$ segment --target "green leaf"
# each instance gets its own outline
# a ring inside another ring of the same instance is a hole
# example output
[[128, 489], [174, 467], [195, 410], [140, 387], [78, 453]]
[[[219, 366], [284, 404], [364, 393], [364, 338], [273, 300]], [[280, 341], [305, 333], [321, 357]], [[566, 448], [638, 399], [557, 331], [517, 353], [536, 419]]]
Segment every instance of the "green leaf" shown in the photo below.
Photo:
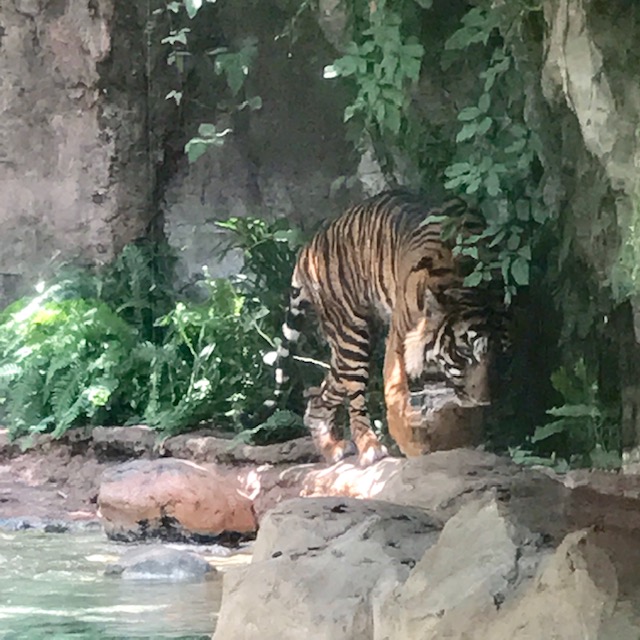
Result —
[[170, 34], [161, 40], [161, 44], [167, 44], [174, 45], [175, 43], [179, 43], [185, 45], [187, 44], [187, 35], [191, 30], [187, 28], [184, 28], [179, 31], [171, 31]]
[[479, 100], [478, 104], [478, 108], [482, 113], [487, 113], [490, 107], [491, 101], [491, 96], [487, 93], [483, 93]]
[[247, 107], [251, 111], [253, 111], [261, 109], [263, 104], [261, 96], [253, 96], [239, 105], [237, 108], [240, 111]]
[[461, 163], [456, 163], [451, 165], [445, 169], [445, 175], [452, 178], [469, 173], [471, 165], [467, 162], [463, 162]]
[[511, 273], [516, 284], [521, 286], [525, 286], [529, 284], [529, 262], [519, 255], [511, 264]]
[[199, 10], [202, 6], [204, 0], [184, 0], [184, 5], [186, 9], [188, 15], [191, 19], [195, 17]]
[[399, 133], [401, 125], [401, 116], [400, 111], [392, 106], [388, 106], [386, 111], [384, 121], [384, 125], [388, 130], [397, 135]]
[[199, 125], [198, 132], [200, 136], [205, 137], [215, 137], [217, 133], [216, 126], [213, 124], [207, 123], [203, 123]]
[[582, 404], [566, 404], [559, 407], [554, 407], [546, 411], [548, 414], [556, 417], [575, 418], [589, 418], [594, 419], [600, 417], [600, 412], [594, 405]]
[[565, 420], [557, 420], [535, 428], [534, 434], [531, 437], [531, 442], [534, 443], [545, 440], [552, 436], [566, 432], [570, 424]]
[[458, 115], [458, 120], [465, 122], [469, 121], [474, 120], [479, 117], [483, 113], [475, 106], [470, 106], [472, 107], [467, 107], [462, 110]]
[[479, 285], [483, 280], [483, 274], [481, 270], [477, 270], [467, 276], [464, 280], [464, 286], [470, 287], [474, 287]]
[[518, 138], [510, 145], [505, 148], [505, 152], [509, 154], [514, 154], [522, 152], [525, 147], [527, 143], [527, 138]]
[[450, 218], [446, 215], [428, 215], [425, 219], [420, 222], [420, 227], [431, 224], [439, 224], [448, 221]]
[[181, 91], [171, 90], [165, 97], [165, 99], [174, 99], [177, 105], [180, 105], [180, 103], [182, 99], [183, 94]]
[[477, 126], [474, 122], [465, 124], [462, 128], [458, 133], [456, 137], [456, 142], [462, 142], [471, 138], [475, 136], [477, 131]]
[[530, 262], [532, 258], [532, 254], [530, 245], [526, 245], [521, 247], [518, 251], [518, 255], [522, 256], [524, 259]]
[[424, 47], [419, 44], [406, 44], [402, 46], [401, 51], [403, 55], [409, 56], [413, 58], [422, 58], [424, 54]]
[[507, 242], [507, 249], [512, 252], [516, 251], [520, 247], [521, 241], [520, 233], [512, 232]]
[[479, 135], [485, 135], [490, 129], [492, 125], [493, 121], [490, 117], [486, 117], [478, 124], [477, 133]]
[[542, 224], [547, 221], [549, 217], [549, 213], [543, 204], [534, 201], [531, 206], [531, 212], [533, 220], [538, 224]]
[[468, 194], [472, 194], [477, 192], [480, 185], [482, 181], [480, 177], [476, 177], [469, 181], [469, 182], [465, 191]]
[[617, 451], [608, 451], [597, 445], [596, 448], [589, 454], [591, 465], [595, 468], [601, 469], [616, 470], [622, 468], [622, 459], [620, 453]]
[[360, 57], [358, 56], [346, 55], [334, 62], [332, 66], [337, 75], [345, 77], [355, 74], [358, 70]]
[[525, 222], [529, 220], [530, 216], [530, 200], [520, 199], [515, 203], [516, 215], [518, 219]]
[[193, 163], [203, 155], [208, 149], [210, 145], [206, 141], [193, 139], [186, 143], [185, 147], [185, 151], [187, 154], [189, 163]]
[[499, 194], [501, 189], [500, 185], [500, 181], [498, 175], [494, 172], [490, 172], [485, 181], [485, 187], [489, 196], [494, 197]]
[[418, 5], [424, 9], [429, 9], [432, 7], [433, 1], [434, 0], [415, 0]]
[[405, 76], [411, 81], [415, 82], [419, 79], [421, 67], [421, 60], [413, 58], [402, 58], [401, 66]]

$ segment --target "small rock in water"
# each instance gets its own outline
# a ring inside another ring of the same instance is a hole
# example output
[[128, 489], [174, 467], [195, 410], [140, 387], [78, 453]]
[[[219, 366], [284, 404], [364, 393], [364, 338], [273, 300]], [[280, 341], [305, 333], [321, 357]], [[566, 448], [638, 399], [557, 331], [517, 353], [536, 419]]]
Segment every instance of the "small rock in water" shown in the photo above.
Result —
[[118, 575], [127, 580], [142, 580], [153, 581], [157, 580], [173, 582], [180, 581], [197, 581], [204, 580], [214, 575], [217, 570], [199, 555], [191, 551], [181, 550], [160, 546], [155, 546], [146, 548], [136, 548], [126, 553], [115, 563], [108, 565], [105, 571], [105, 575]]
[[66, 533], [71, 529], [67, 523], [60, 521], [50, 521], [45, 524], [43, 529], [45, 533]]

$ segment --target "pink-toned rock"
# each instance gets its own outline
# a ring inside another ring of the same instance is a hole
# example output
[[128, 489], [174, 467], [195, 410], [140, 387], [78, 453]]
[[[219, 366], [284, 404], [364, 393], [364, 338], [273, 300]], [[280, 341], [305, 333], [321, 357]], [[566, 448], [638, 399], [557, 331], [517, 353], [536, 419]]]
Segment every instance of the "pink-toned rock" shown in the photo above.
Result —
[[158, 460], [134, 460], [105, 471], [98, 496], [99, 509], [107, 535], [113, 539], [129, 541], [150, 538], [159, 538], [169, 540], [194, 540], [203, 541], [227, 537], [231, 534], [246, 534], [254, 532], [257, 527], [251, 500], [243, 494], [236, 475], [181, 459], [162, 459]]

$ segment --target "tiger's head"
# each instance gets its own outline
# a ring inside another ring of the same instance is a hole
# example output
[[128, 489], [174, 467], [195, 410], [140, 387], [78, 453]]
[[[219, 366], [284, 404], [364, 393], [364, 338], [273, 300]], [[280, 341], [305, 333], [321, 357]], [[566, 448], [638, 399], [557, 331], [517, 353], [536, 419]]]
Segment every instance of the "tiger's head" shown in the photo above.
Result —
[[491, 401], [491, 382], [495, 357], [507, 348], [506, 327], [504, 315], [498, 306], [483, 304], [479, 304], [475, 294], [471, 300], [457, 299], [455, 304], [438, 302], [431, 300], [430, 309], [431, 339], [426, 342], [424, 353], [424, 379], [443, 379], [454, 391], [461, 406], [475, 406], [488, 405]]

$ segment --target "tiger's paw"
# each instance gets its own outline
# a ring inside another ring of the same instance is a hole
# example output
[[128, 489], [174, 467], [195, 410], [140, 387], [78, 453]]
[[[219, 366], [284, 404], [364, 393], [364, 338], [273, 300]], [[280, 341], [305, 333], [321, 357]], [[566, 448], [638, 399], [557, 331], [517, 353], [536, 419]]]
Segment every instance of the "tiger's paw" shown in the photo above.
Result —
[[334, 464], [341, 461], [350, 456], [357, 454], [357, 449], [355, 444], [349, 440], [341, 440], [332, 445], [331, 448], [325, 450], [324, 457], [329, 464]]
[[378, 443], [368, 445], [362, 452], [361, 450], [358, 460], [359, 466], [363, 467], [367, 467], [388, 456], [388, 449], [383, 445]]

